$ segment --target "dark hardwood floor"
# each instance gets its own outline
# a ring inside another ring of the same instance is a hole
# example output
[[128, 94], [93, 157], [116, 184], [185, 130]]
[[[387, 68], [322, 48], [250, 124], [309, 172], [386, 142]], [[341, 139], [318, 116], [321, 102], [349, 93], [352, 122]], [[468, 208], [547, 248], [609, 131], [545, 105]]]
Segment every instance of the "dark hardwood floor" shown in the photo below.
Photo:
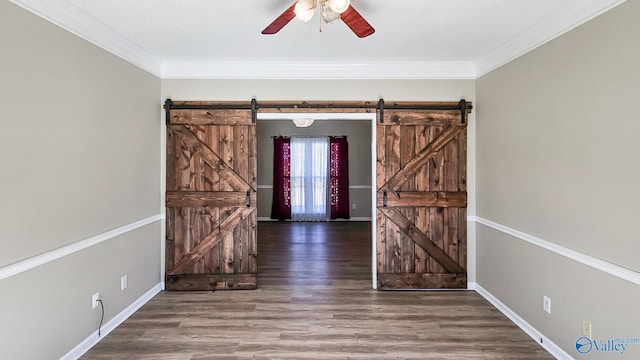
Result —
[[303, 359], [307, 360], [322, 359], [553, 359], [549, 354], [479, 295], [472, 291], [376, 291], [371, 288], [371, 241], [370, 222], [284, 223], [263, 222], [258, 224], [259, 277], [258, 290], [203, 292], [161, 292], [86, 354], [82, 359]]

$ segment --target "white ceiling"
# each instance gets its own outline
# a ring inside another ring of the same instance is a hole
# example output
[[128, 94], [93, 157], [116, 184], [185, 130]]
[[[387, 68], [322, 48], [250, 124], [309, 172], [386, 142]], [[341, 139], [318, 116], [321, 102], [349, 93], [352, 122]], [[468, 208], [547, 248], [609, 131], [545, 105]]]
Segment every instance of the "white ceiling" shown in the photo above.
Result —
[[364, 39], [357, 38], [342, 22], [323, 25], [319, 33], [319, 14], [308, 24], [295, 19], [276, 35], [262, 35], [260, 31], [292, 4], [293, 0], [10, 0], [161, 77], [214, 78], [476, 78], [615, 6], [625, 0], [352, 0], [352, 4], [377, 31]]

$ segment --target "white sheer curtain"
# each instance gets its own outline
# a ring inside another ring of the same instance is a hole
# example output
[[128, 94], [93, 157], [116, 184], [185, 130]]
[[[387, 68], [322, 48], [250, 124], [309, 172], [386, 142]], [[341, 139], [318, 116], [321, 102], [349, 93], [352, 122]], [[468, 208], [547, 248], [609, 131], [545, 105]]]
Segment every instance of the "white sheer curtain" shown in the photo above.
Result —
[[329, 137], [298, 137], [292, 136], [290, 142], [291, 149], [290, 156], [291, 209], [292, 221], [328, 221], [330, 208], [328, 199], [329, 195], [328, 189], [329, 185], [328, 173], [329, 165]]

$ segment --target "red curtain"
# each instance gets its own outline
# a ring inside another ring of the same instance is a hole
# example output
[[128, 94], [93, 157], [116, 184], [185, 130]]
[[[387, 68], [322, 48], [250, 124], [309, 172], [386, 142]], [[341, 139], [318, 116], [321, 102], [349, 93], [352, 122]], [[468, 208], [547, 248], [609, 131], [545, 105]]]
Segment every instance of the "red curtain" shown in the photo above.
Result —
[[280, 220], [291, 219], [290, 186], [290, 138], [280, 137], [274, 137], [274, 140], [273, 195], [271, 218]]
[[[349, 208], [349, 189], [348, 166], [348, 143], [346, 137], [338, 137], [330, 136], [330, 171], [329, 176], [330, 188], [330, 219], [336, 219], [341, 218], [346, 219], [350, 219]], [[280, 136], [274, 138], [273, 198], [272, 205], [271, 218], [281, 220], [291, 219], [290, 186], [290, 138]]]
[[346, 219], [350, 219], [349, 208], [349, 197], [348, 156], [348, 143], [346, 137], [336, 137], [330, 136], [330, 143], [330, 218], [334, 219], [342, 218]]

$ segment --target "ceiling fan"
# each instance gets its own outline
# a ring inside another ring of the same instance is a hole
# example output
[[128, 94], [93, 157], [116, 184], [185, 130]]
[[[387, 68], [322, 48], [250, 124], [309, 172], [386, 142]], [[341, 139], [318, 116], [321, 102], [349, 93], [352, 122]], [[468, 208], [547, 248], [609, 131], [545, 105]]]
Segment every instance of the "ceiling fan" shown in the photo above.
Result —
[[295, 17], [305, 22], [310, 21], [313, 17], [316, 8], [320, 5], [322, 20], [329, 24], [341, 19], [358, 37], [363, 38], [374, 33], [375, 29], [352, 7], [349, 0], [298, 0], [287, 9], [262, 31], [262, 34], [274, 34], [278, 32]]

